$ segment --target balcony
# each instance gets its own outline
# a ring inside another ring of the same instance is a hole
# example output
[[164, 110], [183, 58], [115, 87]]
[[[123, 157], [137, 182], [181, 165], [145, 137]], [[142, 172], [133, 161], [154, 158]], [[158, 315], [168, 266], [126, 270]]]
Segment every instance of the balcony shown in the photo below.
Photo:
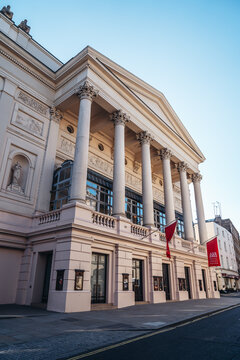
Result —
[[[78, 203], [74, 204], [69, 203], [64, 205], [62, 209], [51, 211], [41, 215], [33, 216], [32, 231], [37, 232], [43, 230], [45, 231], [49, 229], [49, 231], [53, 228], [71, 224], [81, 225], [84, 229], [88, 228], [91, 233], [103, 234], [110, 233], [118, 237], [123, 237], [131, 241], [139, 241], [147, 243], [153, 243], [160, 246], [165, 249], [166, 247], [166, 241], [165, 234], [161, 232], [156, 228], [150, 229], [144, 226], [134, 224], [128, 219], [124, 217], [115, 217], [98, 212], [95, 211], [87, 205]], [[176, 234], [169, 244], [170, 249], [192, 254], [200, 255], [206, 257], [206, 247], [183, 239]]]

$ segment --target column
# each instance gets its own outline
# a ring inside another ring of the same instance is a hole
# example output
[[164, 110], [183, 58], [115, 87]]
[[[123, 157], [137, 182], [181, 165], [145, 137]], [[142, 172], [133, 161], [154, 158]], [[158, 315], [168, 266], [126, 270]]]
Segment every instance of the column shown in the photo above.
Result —
[[175, 213], [174, 204], [173, 189], [171, 173], [170, 159], [172, 155], [171, 151], [167, 148], [163, 148], [160, 152], [160, 156], [162, 160], [163, 171], [164, 189], [164, 197], [165, 207], [166, 223], [168, 224], [174, 221], [175, 221]]
[[178, 171], [180, 175], [181, 196], [183, 214], [184, 222], [184, 229], [185, 239], [192, 241], [194, 240], [193, 225], [192, 217], [192, 213], [190, 197], [189, 188], [187, 180], [187, 164], [181, 161], [178, 165]]
[[129, 121], [129, 117], [124, 113], [120, 109], [112, 114], [112, 121], [114, 121], [115, 130], [114, 147], [114, 162], [113, 183], [113, 215], [125, 216], [125, 124]]
[[71, 201], [76, 201], [85, 202], [86, 198], [86, 184], [87, 178], [88, 156], [89, 139], [90, 131], [90, 126], [91, 106], [93, 98], [97, 96], [98, 92], [94, 88], [88, 81], [85, 81], [83, 85], [80, 86], [76, 93], [80, 99], [80, 103], [78, 121], [77, 133], [75, 149], [73, 169], [72, 177], [71, 194]]
[[58, 139], [59, 125], [62, 118], [62, 114], [54, 107], [51, 107], [50, 112], [50, 120], [48, 132], [47, 143], [45, 151], [44, 161], [42, 171], [37, 201], [36, 212], [41, 212], [49, 210], [50, 198], [50, 193], [52, 185], [56, 154], [57, 143]]
[[202, 179], [202, 175], [201, 177], [200, 173], [194, 173], [192, 177], [193, 182], [194, 186], [194, 190], [196, 206], [198, 223], [199, 235], [201, 245], [202, 244], [207, 240], [207, 231], [205, 221], [205, 217], [203, 204], [201, 191], [200, 182]]
[[152, 139], [151, 135], [147, 131], [143, 131], [137, 135], [137, 139], [138, 139], [141, 145], [142, 151], [142, 188], [143, 210], [143, 225], [149, 227], [154, 226], [153, 200], [152, 183], [151, 159], [150, 156], [150, 143]]

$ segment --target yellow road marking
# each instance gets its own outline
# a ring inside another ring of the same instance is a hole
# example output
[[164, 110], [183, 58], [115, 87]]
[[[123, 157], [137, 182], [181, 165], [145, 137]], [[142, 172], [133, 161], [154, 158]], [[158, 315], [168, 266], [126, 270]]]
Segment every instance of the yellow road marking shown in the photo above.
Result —
[[190, 320], [189, 321], [182, 324], [177, 325], [163, 329], [162, 329], [146, 334], [124, 341], [98, 349], [95, 350], [87, 353], [68, 358], [67, 360], [77, 360], [89, 357], [96, 354], [122, 346], [128, 344], [144, 339], [163, 333], [171, 331], [179, 327], [185, 326], [192, 323], [199, 321], [208, 317], [210, 317], [235, 308], [240, 306], [240, 304], [238, 304], [227, 308], [220, 310], [217, 311], [212, 314], [206, 314], [206, 315], [196, 319]]

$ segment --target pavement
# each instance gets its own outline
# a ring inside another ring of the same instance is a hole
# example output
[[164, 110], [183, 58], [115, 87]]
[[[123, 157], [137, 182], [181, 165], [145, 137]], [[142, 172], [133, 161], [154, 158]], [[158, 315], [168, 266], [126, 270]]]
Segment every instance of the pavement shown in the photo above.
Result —
[[144, 304], [121, 309], [95, 311], [66, 314], [51, 312], [45, 310], [25, 306], [11, 305], [0, 305], [0, 359], [18, 360], [50, 360], [65, 359], [80, 353], [84, 353], [94, 349], [122, 341], [166, 327], [196, 319], [197, 318], [209, 315], [214, 312], [240, 304], [240, 293], [226, 294], [219, 299], [213, 299], [191, 300], [180, 302], [168, 302], [160, 304]]

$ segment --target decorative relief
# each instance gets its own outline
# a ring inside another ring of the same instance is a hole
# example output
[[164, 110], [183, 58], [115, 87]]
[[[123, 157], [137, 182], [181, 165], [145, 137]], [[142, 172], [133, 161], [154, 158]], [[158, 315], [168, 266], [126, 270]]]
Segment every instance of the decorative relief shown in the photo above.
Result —
[[85, 81], [83, 85], [79, 86], [79, 87], [75, 92], [77, 96], [81, 99], [88, 99], [92, 101], [93, 99], [94, 98], [98, 96], [98, 90], [97, 90], [87, 81]]
[[193, 183], [198, 182], [200, 182], [202, 179], [202, 175], [200, 173], [196, 173], [192, 175], [192, 179]]
[[158, 189], [154, 187], [153, 188], [153, 198], [163, 204], [164, 202], [164, 195], [163, 191], [161, 191]]
[[136, 177], [133, 175], [127, 172], [126, 171], [125, 176], [126, 185], [129, 186], [133, 187], [141, 192], [141, 180]]
[[133, 166], [133, 171], [136, 173], [138, 173], [138, 169], [139, 170], [141, 165], [140, 162], [134, 161]]
[[114, 122], [114, 126], [119, 125], [123, 125], [124, 127], [126, 123], [130, 121], [130, 117], [128, 116], [127, 115], [127, 114], [122, 112], [122, 110], [118, 110], [114, 112], [113, 112], [111, 116], [111, 120]]
[[23, 112], [21, 111], [19, 111], [16, 117], [16, 118], [15, 122], [23, 128], [37, 135], [42, 136], [43, 130], [43, 123], [40, 121], [36, 119], [34, 119]]
[[67, 154], [71, 156], [74, 156], [75, 146], [73, 142], [69, 140], [64, 137], [61, 137], [60, 144], [60, 149]]
[[157, 179], [157, 176], [154, 174], [152, 174], [152, 183], [155, 184]]
[[169, 149], [165, 148], [162, 148], [164, 149], [161, 149], [159, 154], [161, 159], [163, 160], [164, 159], [169, 159], [172, 157], [172, 153]]
[[89, 163], [92, 167], [105, 173], [110, 177], [114, 176], [113, 175], [113, 165], [102, 159], [92, 154], [89, 154]]
[[146, 131], [143, 131], [138, 134], [136, 136], [140, 143], [141, 144], [150, 144], [150, 143], [153, 139], [153, 138], [150, 133]]
[[42, 104], [25, 93], [21, 91], [20, 91], [18, 95], [18, 99], [20, 100], [25, 104], [32, 108], [36, 111], [45, 116], [47, 115], [48, 107]]

